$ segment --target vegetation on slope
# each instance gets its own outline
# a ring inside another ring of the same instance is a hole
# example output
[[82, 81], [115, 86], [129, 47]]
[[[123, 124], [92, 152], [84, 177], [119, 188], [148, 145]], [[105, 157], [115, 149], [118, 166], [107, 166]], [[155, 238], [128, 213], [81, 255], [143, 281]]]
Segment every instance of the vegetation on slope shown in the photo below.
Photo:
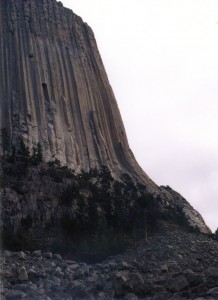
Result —
[[128, 174], [123, 174], [118, 178], [114, 178], [107, 166], [102, 165], [100, 169], [92, 169], [88, 172], [82, 172], [78, 174], [65, 166], [61, 166], [59, 161], [55, 159], [47, 163], [43, 162], [43, 155], [40, 143], [33, 147], [31, 154], [21, 139], [17, 147], [8, 145], [8, 139], [5, 138], [5, 150], [1, 159], [2, 171], [1, 184], [3, 207], [3, 242], [5, 248], [15, 250], [41, 248], [60, 252], [66, 255], [74, 254], [80, 257], [90, 259], [101, 258], [118, 251], [142, 238], [147, 239], [147, 235], [158, 229], [158, 225], [162, 219], [179, 224], [185, 228], [189, 227], [181, 210], [164, 210], [160, 198], [149, 193], [144, 185], [137, 182]]

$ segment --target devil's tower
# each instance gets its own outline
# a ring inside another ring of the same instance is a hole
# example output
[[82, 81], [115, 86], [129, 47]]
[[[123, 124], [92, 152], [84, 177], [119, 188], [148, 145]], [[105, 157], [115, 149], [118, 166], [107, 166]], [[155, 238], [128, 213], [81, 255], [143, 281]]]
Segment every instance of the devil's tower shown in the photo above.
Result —
[[14, 145], [20, 136], [30, 148], [40, 142], [43, 148], [43, 152], [46, 160], [56, 157], [62, 164], [66, 164], [74, 169], [88, 169], [104, 164], [115, 170], [124, 170], [133, 173], [140, 173], [141, 171], [129, 148], [124, 128], [116, 101], [108, 80], [96, 43], [93, 33], [89, 26], [70, 10], [63, 7], [62, 3], [54, 0], [1, 0], [0, 18], [1, 22], [0, 31], [1, 42], [0, 47], [0, 92], [1, 114], [1, 127], [6, 128]]
[[[55, 158], [75, 171], [88, 170], [106, 165], [115, 176], [121, 173], [127, 173], [145, 185], [145, 190], [153, 195], [154, 199], [158, 197], [166, 207], [179, 208], [187, 217], [189, 223], [203, 232], [209, 232], [200, 215], [189, 206], [186, 201], [169, 189], [158, 187], [142, 170], [136, 161], [129, 147], [125, 131], [114, 95], [109, 83], [96, 43], [93, 32], [87, 24], [70, 10], [63, 7], [62, 3], [55, 0], [0, 0], [0, 126], [2, 131], [6, 132], [11, 145], [17, 146], [21, 139], [31, 151], [39, 142], [42, 148], [45, 162]], [[33, 188], [30, 194], [26, 195], [24, 200], [18, 197], [17, 193], [6, 187], [4, 203], [5, 209], [5, 224], [12, 222], [13, 231], [18, 224], [29, 215], [36, 224], [41, 225], [40, 220], [48, 211], [52, 217], [52, 212], [47, 208], [39, 209], [41, 205], [46, 205], [45, 200], [39, 200], [41, 196], [45, 197], [47, 185], [41, 193], [37, 194], [42, 187], [40, 179], [38, 185], [37, 191]], [[30, 187], [30, 183], [20, 182], [18, 186], [22, 185]], [[18, 204], [10, 205], [10, 199]], [[14, 210], [13, 205], [18, 206]], [[54, 206], [56, 211], [57, 202]]]

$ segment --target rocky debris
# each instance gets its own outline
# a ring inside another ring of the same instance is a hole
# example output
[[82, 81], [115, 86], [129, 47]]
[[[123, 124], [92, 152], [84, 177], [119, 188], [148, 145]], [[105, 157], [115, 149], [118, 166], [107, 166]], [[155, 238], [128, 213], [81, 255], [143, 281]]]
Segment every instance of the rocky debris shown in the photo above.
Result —
[[3, 256], [1, 256], [3, 289], [1, 291], [3, 299], [23, 299], [42, 300], [46, 299], [57, 300], [61, 299], [65, 300], [82, 299], [88, 300], [117, 299], [135, 300], [139, 299], [156, 300], [218, 300], [218, 242], [204, 235], [190, 233], [182, 231], [175, 226], [164, 232], [157, 233], [150, 237], [147, 243], [141, 241], [121, 254], [109, 257], [104, 261], [92, 264], [70, 260], [65, 260], [58, 254], [37, 252], [17, 252], [5, 251]]

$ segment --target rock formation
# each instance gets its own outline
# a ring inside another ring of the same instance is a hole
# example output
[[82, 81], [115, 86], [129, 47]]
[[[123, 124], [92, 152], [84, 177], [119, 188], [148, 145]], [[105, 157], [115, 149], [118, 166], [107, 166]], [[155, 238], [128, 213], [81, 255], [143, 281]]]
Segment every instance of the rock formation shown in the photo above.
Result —
[[18, 137], [22, 138], [30, 149], [39, 142], [42, 146], [45, 160], [50, 161], [54, 156], [63, 164], [77, 170], [86, 170], [105, 164], [116, 171], [123, 170], [142, 175], [142, 171], [135, 160], [129, 147], [125, 131], [114, 95], [109, 83], [96, 43], [93, 32], [87, 24], [70, 10], [63, 7], [62, 3], [51, 0], [30, 1], [18, 0], [1, 0], [0, 7], [0, 34], [1, 38], [0, 51], [0, 91], [1, 113], [1, 127], [6, 128], [13, 143], [16, 144]]
[[[181, 197], [170, 189], [158, 187], [142, 170], [136, 161], [129, 147], [125, 131], [117, 104], [106, 74], [96, 43], [94, 35], [89, 26], [70, 10], [63, 7], [62, 3], [54, 0], [0, 0], [0, 127], [7, 132], [11, 144], [17, 147], [21, 138], [31, 151], [39, 142], [42, 147], [44, 161], [51, 161], [55, 158], [59, 160], [63, 166], [66, 165], [77, 172], [88, 171], [106, 165], [115, 176], [126, 173], [144, 185], [147, 192], [153, 195], [154, 200], [158, 198], [162, 204], [162, 210], [169, 214], [184, 215], [190, 226], [204, 233], [210, 232], [200, 215]], [[32, 221], [40, 227], [42, 218], [45, 226], [52, 221], [52, 214], [57, 211], [56, 191], [66, 188], [65, 182], [62, 187], [56, 184], [53, 190], [46, 191], [50, 187], [40, 182], [42, 174], [33, 168], [27, 172], [27, 178], [20, 182], [16, 179], [10, 177], [4, 191], [4, 222], [15, 232], [31, 213]], [[11, 167], [6, 164], [4, 169], [10, 174]], [[49, 205], [45, 200], [49, 200]]]
[[[168, 187], [158, 187], [141, 169], [130, 150], [121, 117], [100, 56], [92, 30], [81, 18], [55, 0], [0, 0], [0, 206], [0, 225], [5, 251], [0, 254], [0, 298], [5, 299], [138, 299], [203, 299], [217, 300], [218, 290], [217, 284], [218, 272], [217, 242], [212, 240], [211, 232], [198, 212], [179, 194]], [[123, 254], [111, 256], [131, 245]]]

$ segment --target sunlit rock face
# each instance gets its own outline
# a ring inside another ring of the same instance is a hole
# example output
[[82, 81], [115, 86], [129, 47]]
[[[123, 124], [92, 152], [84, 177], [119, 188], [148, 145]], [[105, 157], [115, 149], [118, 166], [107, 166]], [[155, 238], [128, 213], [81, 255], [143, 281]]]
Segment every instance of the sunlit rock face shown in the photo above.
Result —
[[39, 141], [42, 145], [45, 160], [49, 160], [54, 156], [63, 163], [74, 169], [82, 169], [86, 170], [104, 164], [108, 165], [113, 169], [141, 172], [130, 150], [117, 104], [106, 74], [96, 43], [93, 32], [87, 24], [70, 10], [63, 7], [62, 3], [51, 0], [1, 0], [0, 7], [0, 18], [1, 22], [0, 31], [1, 38], [0, 53], [0, 90], [1, 112], [1, 127], [6, 128], [10, 134], [12, 141], [16, 144], [18, 136], [22, 138], [30, 148]]
[[[77, 172], [90, 169], [104, 165], [108, 166], [112, 174], [128, 173], [146, 186], [147, 191], [162, 199], [163, 203], [173, 203], [173, 196], [169, 191], [160, 189], [142, 170], [136, 161], [129, 147], [125, 131], [117, 104], [101, 59], [92, 30], [81, 18], [68, 9], [63, 7], [62, 3], [54, 0], [0, 0], [0, 127], [6, 129], [12, 143], [16, 146], [21, 138], [30, 149], [39, 142], [42, 147], [44, 160], [49, 161], [56, 158], [60, 161], [62, 165], [66, 165]], [[139, 127], [139, 134], [142, 134]]]
[[166, 211], [170, 212], [171, 210], [171, 215], [173, 215], [174, 220], [177, 221], [182, 218], [182, 223], [184, 226], [184, 221], [187, 226], [200, 232], [206, 234], [211, 233], [210, 229], [208, 227], [205, 223], [202, 217], [189, 203], [189, 202], [178, 193], [168, 186], [161, 186], [162, 198], [166, 200], [163, 202], [163, 206]]

